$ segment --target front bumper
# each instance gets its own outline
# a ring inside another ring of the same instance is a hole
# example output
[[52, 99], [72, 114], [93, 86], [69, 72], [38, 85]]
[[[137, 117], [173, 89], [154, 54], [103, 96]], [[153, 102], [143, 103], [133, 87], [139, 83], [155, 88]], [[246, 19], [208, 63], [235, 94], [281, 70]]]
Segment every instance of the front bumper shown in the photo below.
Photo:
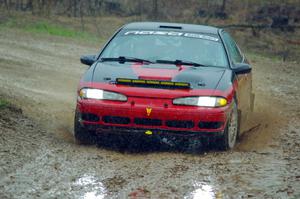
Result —
[[[84, 126], [91, 128], [95, 128], [99, 133], [104, 132], [111, 132], [132, 133], [136, 132], [143, 133], [150, 129], [154, 134], [171, 134], [183, 136], [204, 135], [214, 135], [222, 133], [226, 125], [227, 119], [231, 109], [230, 105], [218, 108], [211, 108], [173, 105], [171, 99], [134, 98], [130, 97], [127, 102], [121, 102], [102, 100], [78, 100], [77, 105], [77, 111], [79, 114], [80, 123]], [[151, 110], [149, 114], [149, 109]]]
[[154, 129], [146, 128], [148, 129], [140, 128], [131, 128], [121, 127], [111, 126], [107, 126], [88, 124], [83, 124], [83, 125], [87, 130], [92, 131], [97, 133], [95, 134], [107, 134], [126, 135], [143, 136], [143, 135], [147, 136], [162, 137], [198, 137], [196, 138], [203, 137], [217, 137], [223, 135], [223, 131], [208, 132], [200, 131], [202, 132], [188, 131], [178, 131], [172, 130], [158, 129]]

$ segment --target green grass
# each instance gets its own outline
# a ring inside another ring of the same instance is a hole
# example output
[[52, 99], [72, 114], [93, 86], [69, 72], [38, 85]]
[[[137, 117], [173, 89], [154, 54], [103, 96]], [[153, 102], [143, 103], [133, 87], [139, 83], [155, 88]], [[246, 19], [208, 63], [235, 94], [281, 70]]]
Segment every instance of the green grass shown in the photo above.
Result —
[[71, 28], [56, 24], [50, 22], [42, 19], [34, 21], [30, 21], [27, 19], [23, 20], [19, 18], [17, 19], [13, 17], [12, 17], [3, 23], [0, 23], [0, 29], [7, 28], [14, 28], [26, 31], [27, 32], [41, 34], [45, 34], [54, 36], [58, 36], [70, 38], [71, 38], [94, 41], [99, 41], [99, 38], [95, 35], [88, 32], [83, 31], [79, 31]]
[[0, 109], [2, 109], [8, 106], [10, 104], [5, 100], [0, 98]]
[[57, 25], [51, 24], [48, 22], [43, 21], [39, 21], [32, 24], [26, 25], [24, 28], [25, 31], [36, 33], [42, 33], [57, 36], [67, 37], [74, 38], [89, 38], [96, 37], [86, 32], [77, 31]]

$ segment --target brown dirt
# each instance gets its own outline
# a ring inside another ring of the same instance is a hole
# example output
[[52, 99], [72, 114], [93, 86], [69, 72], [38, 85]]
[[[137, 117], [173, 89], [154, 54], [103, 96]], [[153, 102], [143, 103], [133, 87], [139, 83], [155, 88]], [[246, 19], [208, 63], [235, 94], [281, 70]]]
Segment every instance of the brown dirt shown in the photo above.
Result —
[[11, 102], [22, 108], [23, 114], [17, 109], [9, 108], [0, 110], [0, 198], [140, 198], [288, 198], [300, 198], [300, 174], [299, 170], [300, 134], [300, 73], [299, 64], [292, 62], [284, 63], [278, 60], [255, 55], [248, 56], [254, 67], [254, 88], [256, 95], [255, 111], [247, 125], [243, 128], [245, 132], [235, 150], [227, 152], [204, 151], [197, 154], [191, 154], [187, 151], [179, 153], [171, 149], [164, 151], [155, 148], [142, 153], [121, 153], [117, 150], [80, 146], [73, 142], [72, 133], [73, 119], [76, 96], [76, 86], [86, 67], [79, 63], [79, 55], [97, 52], [101, 44], [87, 44], [69, 39], [30, 34], [13, 30], [0, 30], [0, 92]]

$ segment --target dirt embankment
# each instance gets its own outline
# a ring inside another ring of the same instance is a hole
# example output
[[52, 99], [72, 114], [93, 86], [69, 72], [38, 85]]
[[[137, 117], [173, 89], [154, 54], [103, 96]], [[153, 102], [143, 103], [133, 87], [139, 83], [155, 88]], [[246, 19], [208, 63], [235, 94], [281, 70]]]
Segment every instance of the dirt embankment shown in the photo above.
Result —
[[300, 105], [299, 78], [300, 74], [299, 63], [286, 63], [276, 60], [254, 55], [248, 56], [254, 67], [254, 88], [256, 95], [256, 105], [255, 112], [245, 129], [246, 131], [235, 150], [228, 152], [203, 151], [198, 154], [178, 153], [173, 150], [162, 151], [158, 149], [145, 151], [141, 153], [120, 153], [119, 151], [100, 148], [79, 146], [73, 143], [71, 135], [77, 83], [86, 67], [79, 64], [79, 55], [97, 52], [99, 44], [86, 44], [73, 40], [31, 34], [10, 30], [0, 30], [0, 92], [24, 111], [23, 116], [18, 109], [8, 108], [0, 110], [0, 198], [124, 198], [128, 197], [181, 198], [300, 198], [300, 173], [298, 169], [300, 165]]

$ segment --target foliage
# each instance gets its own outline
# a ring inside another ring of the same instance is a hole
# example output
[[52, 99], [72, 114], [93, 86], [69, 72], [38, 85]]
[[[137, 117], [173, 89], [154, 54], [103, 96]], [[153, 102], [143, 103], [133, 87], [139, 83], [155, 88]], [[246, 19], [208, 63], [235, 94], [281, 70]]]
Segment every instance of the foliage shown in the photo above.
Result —
[[[190, 21], [199, 18], [203, 18], [209, 20], [210, 18], [229, 19], [240, 23], [253, 18], [259, 19], [260, 17], [267, 18], [261, 14], [265, 13], [270, 14], [283, 15], [291, 17], [299, 15], [299, 0], [288, 0], [284, 1], [276, 0], [246, 0], [242, 1], [238, 0], [157, 0], [91, 0], [87, 1], [77, 0], [45, 0], [41, 1], [33, 0], [5, 0], [0, 3], [0, 10], [7, 12], [17, 11], [30, 13], [35, 16], [45, 16], [49, 17], [54, 16], [82, 17], [87, 16], [123, 16], [131, 16], [135, 15], [144, 16], [148, 19], [156, 19], [172, 21], [173, 20]], [[255, 16], [259, 12], [260, 16]]]

